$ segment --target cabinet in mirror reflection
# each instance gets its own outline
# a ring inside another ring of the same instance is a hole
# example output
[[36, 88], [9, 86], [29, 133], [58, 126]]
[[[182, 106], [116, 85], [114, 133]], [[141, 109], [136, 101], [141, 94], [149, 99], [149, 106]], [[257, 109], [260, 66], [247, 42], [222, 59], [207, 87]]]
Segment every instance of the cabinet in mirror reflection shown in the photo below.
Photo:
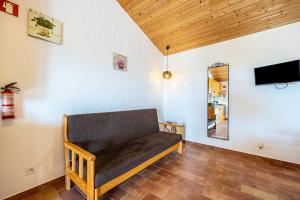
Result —
[[229, 65], [222, 63], [217, 63], [208, 68], [208, 100], [207, 117], [208, 117], [207, 121], [208, 131], [207, 133], [208, 137], [221, 139], [228, 140], [229, 138], [229, 97]]

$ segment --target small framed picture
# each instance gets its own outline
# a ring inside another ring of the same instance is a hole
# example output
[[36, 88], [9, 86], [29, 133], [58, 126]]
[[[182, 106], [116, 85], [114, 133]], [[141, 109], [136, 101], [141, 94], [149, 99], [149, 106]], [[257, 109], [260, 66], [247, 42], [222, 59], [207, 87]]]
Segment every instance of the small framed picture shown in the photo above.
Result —
[[55, 19], [45, 15], [37, 11], [35, 11], [31, 9], [29, 9], [28, 18], [28, 35], [35, 37], [52, 42], [59, 44], [62, 44], [63, 36], [63, 23]]
[[117, 53], [113, 53], [113, 68], [116, 70], [125, 71], [126, 73], [128, 66], [128, 64], [127, 57], [123, 55]]

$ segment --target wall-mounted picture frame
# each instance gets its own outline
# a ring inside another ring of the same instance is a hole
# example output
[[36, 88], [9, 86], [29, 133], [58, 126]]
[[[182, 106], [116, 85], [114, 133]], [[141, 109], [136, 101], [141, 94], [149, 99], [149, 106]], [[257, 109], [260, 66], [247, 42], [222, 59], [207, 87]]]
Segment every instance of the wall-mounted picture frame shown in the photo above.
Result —
[[28, 14], [28, 25], [27, 32], [28, 30], [28, 35], [41, 39], [55, 43], [60, 44], [64, 43], [63, 42], [63, 23], [57, 20], [32, 9], [29, 9]]
[[126, 72], [128, 69], [128, 60], [126, 56], [119, 54], [114, 52], [113, 55], [113, 69], [122, 71]]

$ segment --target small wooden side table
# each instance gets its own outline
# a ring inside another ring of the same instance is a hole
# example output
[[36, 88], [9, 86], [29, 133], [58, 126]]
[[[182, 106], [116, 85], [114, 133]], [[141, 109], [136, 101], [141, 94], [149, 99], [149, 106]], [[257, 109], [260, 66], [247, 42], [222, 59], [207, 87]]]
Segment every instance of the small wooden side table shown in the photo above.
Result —
[[172, 133], [178, 134], [182, 135], [183, 140], [185, 140], [185, 125], [183, 124], [178, 124], [174, 122], [159, 122], [160, 131], [162, 131]]

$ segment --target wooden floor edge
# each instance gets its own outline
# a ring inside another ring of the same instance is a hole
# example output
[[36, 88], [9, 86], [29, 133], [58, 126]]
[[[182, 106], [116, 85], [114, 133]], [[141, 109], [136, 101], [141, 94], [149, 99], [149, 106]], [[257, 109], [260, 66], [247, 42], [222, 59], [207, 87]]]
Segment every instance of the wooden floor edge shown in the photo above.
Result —
[[23, 199], [36, 193], [37, 193], [38, 190], [45, 186], [53, 186], [57, 184], [57, 183], [62, 181], [63, 183], [65, 178], [65, 177], [64, 175], [59, 177], [42, 184], [32, 188], [19, 193], [3, 199], [6, 200], [18, 200]]
[[219, 147], [211, 145], [201, 143], [190, 141], [184, 140], [186, 141], [183, 143], [189, 144], [193, 144], [197, 145], [210, 147], [212, 148], [221, 149], [226, 151], [235, 152], [233, 153], [243, 154], [249, 156], [260, 158], [271, 161], [271, 162], [275, 162], [277, 163], [281, 162], [282, 164], [282, 166], [291, 166], [296, 167], [300, 169], [300, 164], [290, 162], [276, 159], [272, 158], [266, 157], [259, 155], [249, 153], [235, 150]]

